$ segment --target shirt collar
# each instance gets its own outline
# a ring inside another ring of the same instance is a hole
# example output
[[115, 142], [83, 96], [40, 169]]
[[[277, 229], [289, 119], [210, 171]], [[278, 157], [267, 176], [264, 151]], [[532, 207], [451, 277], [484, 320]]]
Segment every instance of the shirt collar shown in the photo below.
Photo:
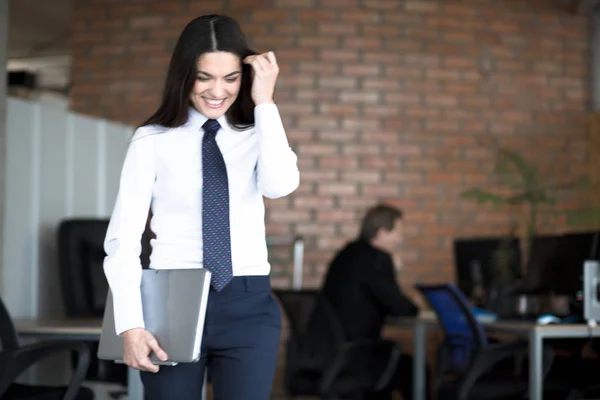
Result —
[[[209, 119], [193, 107], [189, 106], [189, 113], [188, 120], [186, 125], [190, 127], [195, 130], [203, 132], [202, 127], [205, 122]], [[220, 117], [217, 120], [223, 130], [228, 131], [231, 129], [225, 114]]]

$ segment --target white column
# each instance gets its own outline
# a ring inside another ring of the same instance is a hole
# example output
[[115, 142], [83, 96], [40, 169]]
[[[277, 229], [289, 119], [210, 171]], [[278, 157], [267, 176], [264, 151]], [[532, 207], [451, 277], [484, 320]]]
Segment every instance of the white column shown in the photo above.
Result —
[[591, 47], [592, 55], [592, 69], [591, 73], [592, 77], [592, 107], [594, 111], [600, 111], [600, 6], [597, 6], [593, 12], [592, 23], [593, 25]]
[[[0, 226], [3, 226], [4, 216], [3, 218], [5, 185], [5, 153], [6, 131], [7, 79], [8, 45], [8, 25], [9, 21], [8, 12], [8, 0], [0, 0]], [[3, 282], [2, 278], [3, 274], [3, 266], [1, 260], [3, 260], [2, 249], [0, 245], [0, 297], [2, 294]], [[3, 243], [2, 231], [0, 228], [0, 243]]]

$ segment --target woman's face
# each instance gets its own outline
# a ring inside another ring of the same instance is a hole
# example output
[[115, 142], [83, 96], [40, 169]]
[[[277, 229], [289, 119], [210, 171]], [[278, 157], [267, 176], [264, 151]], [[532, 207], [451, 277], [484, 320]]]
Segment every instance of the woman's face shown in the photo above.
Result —
[[216, 119], [222, 116], [230, 107], [236, 99], [240, 90], [242, 73], [241, 62], [240, 58], [235, 54], [227, 52], [212, 52], [205, 53], [199, 58], [197, 66], [197, 74], [195, 82], [191, 92], [190, 99], [195, 108], [206, 117], [210, 119]]

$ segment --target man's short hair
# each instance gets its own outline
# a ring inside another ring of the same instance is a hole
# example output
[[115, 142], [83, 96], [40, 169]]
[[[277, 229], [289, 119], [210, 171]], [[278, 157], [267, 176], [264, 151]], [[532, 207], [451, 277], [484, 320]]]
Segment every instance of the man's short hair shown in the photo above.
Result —
[[394, 228], [394, 225], [397, 220], [402, 218], [403, 214], [402, 210], [395, 207], [383, 204], [376, 205], [368, 210], [363, 218], [362, 223], [360, 238], [366, 240], [372, 240], [377, 234], [382, 227], [389, 232]]

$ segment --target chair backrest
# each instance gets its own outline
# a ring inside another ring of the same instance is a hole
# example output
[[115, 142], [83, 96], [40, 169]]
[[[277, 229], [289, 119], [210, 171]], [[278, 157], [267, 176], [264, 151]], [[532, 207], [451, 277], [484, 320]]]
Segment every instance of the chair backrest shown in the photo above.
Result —
[[16, 349], [19, 348], [19, 342], [17, 334], [13, 323], [9, 313], [5, 305], [0, 298], [0, 350]]
[[273, 293], [279, 301], [281, 305], [285, 315], [289, 322], [291, 330], [291, 337], [295, 339], [300, 338], [306, 331], [319, 298], [319, 291], [315, 290], [296, 290], [274, 289]]
[[484, 329], [477, 320], [468, 301], [461, 291], [454, 285], [450, 283], [431, 285], [417, 284], [416, 288], [421, 292], [436, 314], [444, 334], [444, 345], [447, 352], [446, 367], [451, 370], [461, 370], [469, 365], [476, 351], [488, 344]]
[[340, 341], [345, 341], [346, 337], [341, 324], [333, 308], [321, 291], [317, 290], [292, 290], [274, 289], [273, 292], [278, 299], [290, 324], [293, 338], [297, 339], [305, 335], [316, 324], [326, 324], [323, 330], [328, 332], [332, 336], [333, 340]]
[[[287, 367], [288, 371], [322, 371], [331, 361], [341, 344], [345, 341], [345, 336], [341, 325], [333, 309], [321, 291], [315, 290], [272, 290], [282, 306], [285, 315], [290, 324], [291, 334], [287, 344]], [[286, 386], [291, 383], [287, 382]]]
[[[106, 255], [103, 246], [109, 219], [69, 219], [61, 222], [58, 229], [58, 258], [63, 299], [67, 316], [72, 317], [99, 317], [103, 315], [106, 299], [109, 287], [103, 269], [103, 262]], [[142, 246], [142, 265], [146, 268], [148, 263], [149, 245], [148, 235], [144, 234], [141, 240]]]

